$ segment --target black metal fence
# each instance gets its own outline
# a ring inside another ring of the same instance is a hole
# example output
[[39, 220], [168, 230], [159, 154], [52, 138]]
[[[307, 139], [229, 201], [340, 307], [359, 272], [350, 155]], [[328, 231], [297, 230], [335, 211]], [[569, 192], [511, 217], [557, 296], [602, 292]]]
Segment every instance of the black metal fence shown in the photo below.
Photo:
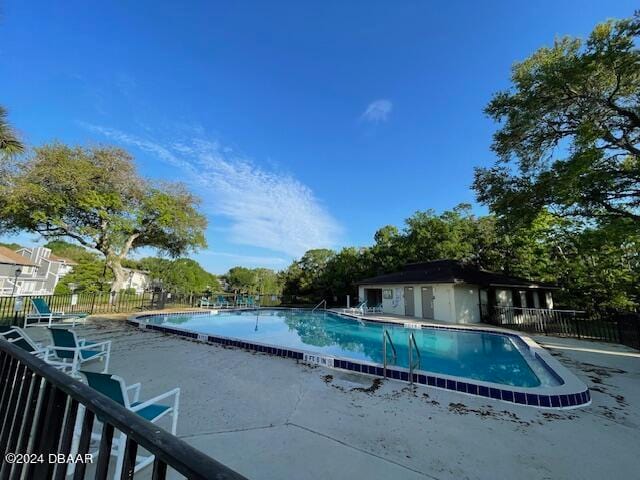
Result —
[[481, 314], [483, 322], [507, 328], [531, 333], [600, 341], [623, 344], [640, 350], [640, 313], [616, 312], [589, 313], [582, 311], [555, 309], [543, 309], [510, 307], [481, 305]]
[[[91, 443], [94, 424], [101, 421], [102, 427], [95, 463], [75, 463], [73, 479], [83, 479], [87, 473], [96, 479], [105, 480], [109, 475], [114, 436], [118, 431], [126, 435], [123, 467], [120, 479], [133, 478], [137, 451], [141, 447], [155, 456], [152, 471], [152, 479], [165, 479], [168, 466], [190, 479], [244, 479], [242, 476], [105, 396], [50, 366], [46, 363], [9, 342], [0, 341], [0, 450], [2, 457], [0, 479], [65, 479], [70, 464], [56, 459], [67, 458], [71, 454], [85, 459]], [[72, 445], [78, 446], [72, 452]]]
[[251, 306], [271, 307], [280, 306], [295, 306], [299, 307], [312, 306], [311, 300], [305, 297], [287, 296], [272, 294], [253, 295], [226, 293], [222, 294], [198, 294], [194, 293], [154, 292], [135, 293], [123, 291], [118, 293], [100, 292], [86, 292], [75, 294], [64, 294], [10, 297], [0, 297], [0, 325], [7, 324], [22, 325], [26, 315], [32, 312], [31, 299], [42, 298], [46, 300], [52, 311], [67, 313], [107, 314], [112, 313], [132, 313], [137, 311], [167, 308], [194, 308], [203, 305], [215, 305], [218, 300], [223, 299], [226, 307]]

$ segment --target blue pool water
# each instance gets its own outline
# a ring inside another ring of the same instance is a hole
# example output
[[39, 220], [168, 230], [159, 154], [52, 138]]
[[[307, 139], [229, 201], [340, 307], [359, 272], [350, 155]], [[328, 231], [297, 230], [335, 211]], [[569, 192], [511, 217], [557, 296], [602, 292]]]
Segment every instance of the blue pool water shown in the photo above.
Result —
[[252, 311], [223, 311], [210, 315], [162, 315], [145, 317], [145, 321], [153, 324], [171, 326], [199, 333], [216, 335], [328, 355], [368, 361], [383, 364], [382, 341], [383, 329], [388, 329], [397, 351], [397, 358], [394, 364], [389, 347], [387, 359], [390, 364], [408, 368], [408, 335], [413, 331], [421, 357], [421, 370], [507, 385], [526, 387], [535, 387], [541, 384], [539, 376], [542, 369], [533, 370], [530, 365], [536, 359], [525, 360], [526, 348], [516, 344], [519, 339], [500, 334], [437, 328], [406, 329], [401, 326], [360, 321], [327, 312], [315, 312], [295, 310], [272, 310], [263, 309]]

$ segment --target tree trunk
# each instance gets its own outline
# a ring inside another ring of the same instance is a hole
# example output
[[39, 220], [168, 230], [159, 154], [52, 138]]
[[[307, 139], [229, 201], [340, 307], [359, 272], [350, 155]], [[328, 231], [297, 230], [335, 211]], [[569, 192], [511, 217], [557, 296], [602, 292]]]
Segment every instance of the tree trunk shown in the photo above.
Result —
[[116, 293], [123, 289], [125, 285], [126, 281], [126, 274], [121, 264], [121, 260], [116, 256], [109, 256], [107, 259], [107, 265], [113, 273], [114, 279], [110, 290], [112, 293]]

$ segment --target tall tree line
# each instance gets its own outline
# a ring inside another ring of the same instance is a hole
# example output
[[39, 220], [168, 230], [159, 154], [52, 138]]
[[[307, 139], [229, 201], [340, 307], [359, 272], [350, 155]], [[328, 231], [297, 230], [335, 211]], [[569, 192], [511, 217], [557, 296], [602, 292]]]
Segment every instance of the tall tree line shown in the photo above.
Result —
[[634, 309], [640, 304], [640, 255], [638, 238], [631, 239], [626, 231], [602, 230], [597, 228], [576, 230], [564, 219], [546, 212], [541, 213], [529, 224], [515, 227], [503, 225], [495, 215], [477, 216], [473, 214], [469, 205], [462, 204], [452, 210], [438, 214], [431, 210], [417, 212], [406, 220], [402, 229], [392, 226], [384, 226], [375, 233], [373, 246], [362, 248], [347, 247], [339, 251], [324, 249], [310, 250], [281, 273], [284, 294], [308, 297], [318, 301], [323, 298], [343, 302], [346, 295], [357, 295], [355, 282], [367, 277], [391, 272], [401, 268], [404, 264], [448, 258], [465, 261], [487, 270], [543, 281], [556, 283], [563, 288], [557, 295], [557, 303], [567, 307], [594, 310], [607, 308]]

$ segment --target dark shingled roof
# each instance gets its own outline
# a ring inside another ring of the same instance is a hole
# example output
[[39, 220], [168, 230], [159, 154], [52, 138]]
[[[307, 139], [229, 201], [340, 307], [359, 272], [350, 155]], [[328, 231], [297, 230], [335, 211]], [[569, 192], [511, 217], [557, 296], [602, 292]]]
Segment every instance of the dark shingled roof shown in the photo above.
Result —
[[401, 271], [364, 279], [356, 283], [360, 285], [391, 284], [451, 283], [464, 283], [485, 286], [500, 286], [553, 289], [560, 288], [552, 284], [530, 280], [482, 270], [477, 267], [461, 261], [451, 260], [437, 260], [435, 261], [409, 264]]

